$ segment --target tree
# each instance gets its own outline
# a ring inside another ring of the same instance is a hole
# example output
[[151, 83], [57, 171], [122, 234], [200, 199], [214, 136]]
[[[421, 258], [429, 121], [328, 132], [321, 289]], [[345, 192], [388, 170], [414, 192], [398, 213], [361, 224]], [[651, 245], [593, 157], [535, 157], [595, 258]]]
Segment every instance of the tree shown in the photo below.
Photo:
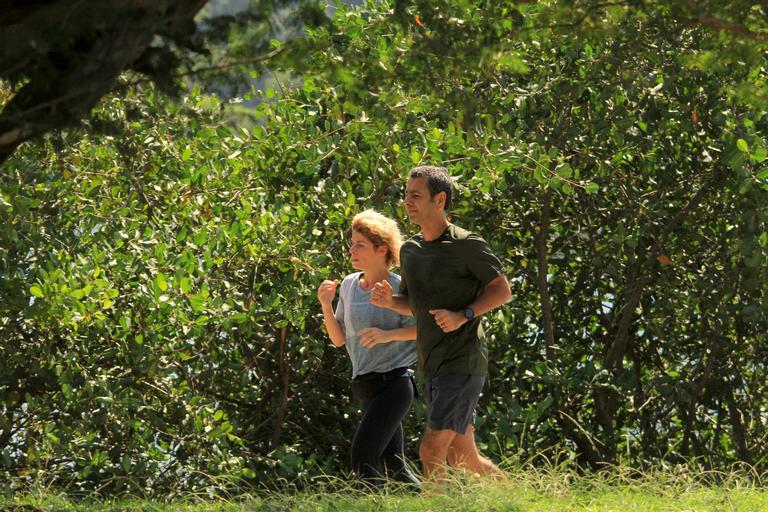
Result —
[[[196, 66], [196, 73], [214, 70], [221, 72], [246, 64], [252, 69], [269, 54], [270, 16], [275, 9], [299, 6], [298, 17], [285, 19], [286, 24], [303, 22], [318, 23], [324, 20], [322, 9], [313, 2], [277, 1], [259, 2], [235, 15], [221, 16], [198, 23], [195, 17], [208, 0], [56, 1], [26, 1], [4, 0], [0, 6], [0, 78], [11, 84], [13, 92], [0, 113], [0, 164], [24, 141], [51, 131], [73, 126], [90, 114], [91, 110], [106, 93], [127, 86], [120, 78], [124, 72], [135, 72], [157, 83], [167, 91], [178, 91], [181, 76]], [[228, 59], [221, 60], [220, 52], [213, 52], [220, 59], [211, 66], [194, 65], [194, 57], [209, 54], [233, 33], [239, 35], [239, 44], [234, 45]], [[244, 25], [250, 26], [247, 33], [240, 30]], [[243, 58], [243, 46], [247, 47], [247, 55]]]
[[[0, 5], [0, 78], [11, 83], [15, 91], [0, 113], [0, 164], [25, 140], [78, 124], [107, 92], [126, 85], [120, 82], [121, 73], [130, 71], [142, 74], [169, 91], [178, 90], [180, 75], [192, 73], [220, 74], [228, 80], [242, 81], [245, 72], [281, 53], [268, 45], [274, 31], [272, 13], [296, 7], [297, 16], [282, 17], [284, 25], [317, 27], [329, 22], [319, 2], [267, 0], [255, 2], [239, 13], [198, 22], [194, 18], [208, 0], [103, 2], [4, 0]], [[517, 60], [509, 45], [514, 38], [525, 38], [530, 31], [551, 29], [578, 34], [613, 34], [626, 16], [641, 16], [653, 27], [665, 22], [670, 33], [682, 26], [703, 26], [710, 30], [705, 36], [708, 52], [699, 56], [702, 64], [719, 67], [734, 59], [754, 63], [762, 59], [766, 37], [764, 4], [750, 0], [716, 0], [679, 2], [674, 0], [607, 2], [592, 0], [559, 0], [532, 6], [515, 1], [475, 8], [468, 3], [422, 1], [413, 3], [393, 2], [393, 19], [402, 27], [417, 23], [429, 37], [413, 48], [411, 55], [471, 66], [479, 60], [500, 59], [510, 66]], [[468, 33], [472, 18], [492, 12], [499, 17], [492, 36]], [[202, 66], [195, 55], [213, 55], [214, 61]], [[756, 95], [753, 86], [738, 87], [741, 95]], [[523, 21], [534, 17], [534, 24], [520, 30]], [[456, 26], [451, 20], [462, 20], [462, 26]], [[301, 68], [300, 54], [295, 63]], [[756, 101], [765, 99], [759, 94]]]

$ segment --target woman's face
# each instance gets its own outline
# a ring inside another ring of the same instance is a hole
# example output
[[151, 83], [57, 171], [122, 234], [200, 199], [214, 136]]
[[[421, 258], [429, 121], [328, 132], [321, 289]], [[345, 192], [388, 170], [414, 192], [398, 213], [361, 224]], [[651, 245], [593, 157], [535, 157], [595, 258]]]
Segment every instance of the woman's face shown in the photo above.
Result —
[[387, 246], [375, 247], [369, 239], [357, 231], [352, 230], [352, 242], [350, 248], [352, 267], [358, 270], [363, 270], [382, 265], [386, 265]]

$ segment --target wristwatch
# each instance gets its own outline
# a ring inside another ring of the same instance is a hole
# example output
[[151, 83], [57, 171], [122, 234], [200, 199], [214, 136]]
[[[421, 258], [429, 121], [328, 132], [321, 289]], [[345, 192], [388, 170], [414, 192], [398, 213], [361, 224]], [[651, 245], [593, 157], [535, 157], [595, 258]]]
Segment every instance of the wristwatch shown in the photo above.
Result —
[[474, 319], [475, 315], [475, 314], [472, 308], [468, 306], [463, 311], [464, 316], [470, 321]]

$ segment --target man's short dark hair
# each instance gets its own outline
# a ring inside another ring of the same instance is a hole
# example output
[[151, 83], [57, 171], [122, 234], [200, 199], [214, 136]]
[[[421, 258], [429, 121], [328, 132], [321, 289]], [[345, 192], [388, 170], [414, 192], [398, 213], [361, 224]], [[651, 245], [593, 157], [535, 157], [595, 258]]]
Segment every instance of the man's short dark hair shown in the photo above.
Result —
[[412, 169], [409, 176], [411, 178], [419, 178], [423, 177], [427, 178], [427, 184], [431, 198], [440, 192], [445, 192], [446, 196], [445, 205], [445, 211], [449, 210], [452, 204], [452, 181], [447, 169], [443, 167], [433, 166], [419, 166]]

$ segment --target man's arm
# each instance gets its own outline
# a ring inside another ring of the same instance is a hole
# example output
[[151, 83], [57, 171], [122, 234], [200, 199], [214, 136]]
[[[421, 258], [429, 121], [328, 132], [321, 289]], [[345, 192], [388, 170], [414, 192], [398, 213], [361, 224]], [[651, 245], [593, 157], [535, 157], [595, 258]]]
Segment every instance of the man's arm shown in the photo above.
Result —
[[481, 294], [472, 304], [468, 305], [474, 312], [476, 317], [491, 311], [504, 304], [510, 301], [512, 297], [511, 292], [511, 288], [505, 275], [501, 274], [489, 283]]
[[[484, 314], [508, 302], [511, 298], [511, 290], [507, 279], [505, 275], [501, 274], [486, 285], [485, 289], [473, 303], [467, 306], [473, 310], [476, 317]], [[440, 328], [445, 332], [450, 332], [456, 330], [468, 321], [463, 311], [452, 311], [444, 309], [432, 309], [429, 314], [434, 315], [435, 321]]]
[[387, 308], [394, 311], [403, 316], [413, 316], [407, 297], [402, 295], [395, 295], [392, 287], [388, 281], [384, 280], [375, 284], [371, 294], [371, 304], [380, 307]]

